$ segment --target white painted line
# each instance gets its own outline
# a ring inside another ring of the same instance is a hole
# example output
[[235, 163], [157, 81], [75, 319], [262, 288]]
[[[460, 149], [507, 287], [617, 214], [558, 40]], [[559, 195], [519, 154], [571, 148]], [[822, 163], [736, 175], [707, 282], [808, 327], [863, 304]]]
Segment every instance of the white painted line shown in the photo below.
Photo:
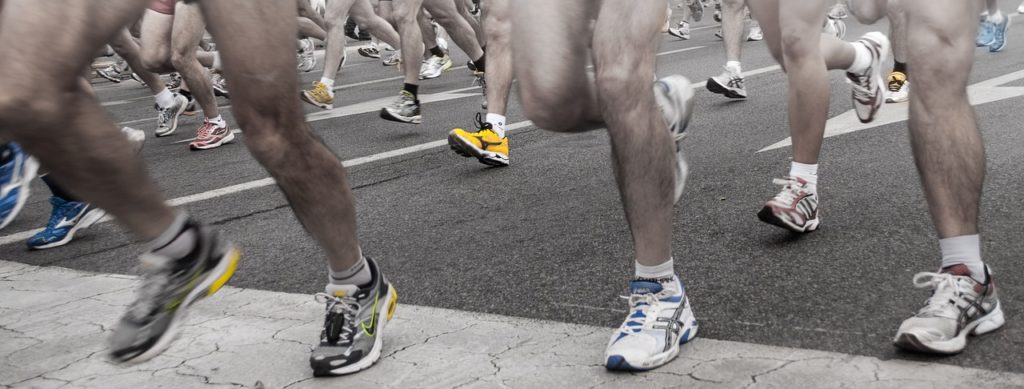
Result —
[[673, 50], [659, 53], [655, 56], [663, 56], [668, 55], [685, 52], [700, 49], [705, 47], [707, 46], [696, 46], [692, 47], [689, 47], [681, 49]]
[[[168, 204], [172, 206], [180, 206], [225, 196], [232, 194], [273, 185], [275, 182], [271, 177], [252, 181], [169, 200]], [[439, 140], [380, 153], [348, 160], [342, 162], [346, 169], [365, 164], [415, 153], [447, 145], [447, 140]], [[44, 229], [40, 228], [2, 236], [0, 236], [0, 246], [24, 241]], [[512, 131], [531, 126], [532, 121], [521, 121], [508, 126], [507, 131]], [[108, 222], [112, 218], [105, 217], [96, 224]]]

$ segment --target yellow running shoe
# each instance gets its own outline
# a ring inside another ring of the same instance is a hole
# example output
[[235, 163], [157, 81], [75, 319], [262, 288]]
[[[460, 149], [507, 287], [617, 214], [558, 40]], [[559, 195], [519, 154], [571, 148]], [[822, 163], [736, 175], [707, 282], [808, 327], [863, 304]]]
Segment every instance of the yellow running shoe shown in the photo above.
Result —
[[312, 90], [302, 90], [301, 96], [303, 101], [309, 103], [322, 109], [332, 109], [334, 98], [327, 85], [318, 81], [314, 81]]
[[509, 166], [509, 141], [507, 137], [501, 138], [494, 132], [491, 124], [483, 121], [480, 112], [476, 114], [477, 132], [469, 132], [461, 128], [456, 128], [449, 132], [448, 142], [452, 150], [465, 157], [476, 157], [481, 163], [491, 166]]

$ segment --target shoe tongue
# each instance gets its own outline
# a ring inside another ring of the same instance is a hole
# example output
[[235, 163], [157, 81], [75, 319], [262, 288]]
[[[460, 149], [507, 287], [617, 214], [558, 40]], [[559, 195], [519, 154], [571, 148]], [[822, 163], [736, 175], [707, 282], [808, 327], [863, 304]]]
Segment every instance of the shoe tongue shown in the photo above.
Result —
[[354, 297], [358, 294], [360, 290], [357, 286], [353, 285], [343, 285], [327, 284], [325, 288], [325, 292], [330, 295], [336, 297]]
[[631, 294], [654, 294], [658, 293], [664, 289], [661, 283], [654, 280], [639, 279], [631, 281], [630, 286], [630, 290]]
[[956, 264], [958, 265], [953, 265], [942, 269], [941, 272], [958, 276], [972, 276], [970, 269], [966, 265], [962, 264]]

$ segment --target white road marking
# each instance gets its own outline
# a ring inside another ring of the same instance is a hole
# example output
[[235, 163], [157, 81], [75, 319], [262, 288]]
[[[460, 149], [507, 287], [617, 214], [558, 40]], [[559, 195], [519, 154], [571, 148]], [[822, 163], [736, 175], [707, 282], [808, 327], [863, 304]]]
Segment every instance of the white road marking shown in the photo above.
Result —
[[[909, 103], [899, 103], [897, 104], [884, 104], [872, 122], [864, 124], [860, 122], [853, 109], [828, 120], [824, 134], [825, 138], [842, 135], [908, 120]], [[1008, 87], [998, 86], [1024, 78], [1024, 70], [976, 83], [968, 87], [969, 99], [972, 105], [977, 105], [1024, 96], [1024, 87]], [[792, 145], [792, 138], [787, 138], [781, 141], [761, 149], [758, 153], [787, 147]]]

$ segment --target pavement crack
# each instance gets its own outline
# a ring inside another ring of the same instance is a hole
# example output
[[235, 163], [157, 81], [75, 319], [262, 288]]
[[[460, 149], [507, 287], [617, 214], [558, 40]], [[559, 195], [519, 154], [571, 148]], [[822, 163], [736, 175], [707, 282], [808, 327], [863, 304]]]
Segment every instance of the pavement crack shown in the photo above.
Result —
[[444, 332], [437, 334], [429, 336], [421, 342], [405, 346], [394, 351], [383, 357], [384, 358], [393, 358], [397, 354], [402, 352], [412, 347], [424, 345], [430, 342], [430, 341], [439, 337], [464, 331], [475, 326], [480, 323], [474, 323], [455, 330]]

